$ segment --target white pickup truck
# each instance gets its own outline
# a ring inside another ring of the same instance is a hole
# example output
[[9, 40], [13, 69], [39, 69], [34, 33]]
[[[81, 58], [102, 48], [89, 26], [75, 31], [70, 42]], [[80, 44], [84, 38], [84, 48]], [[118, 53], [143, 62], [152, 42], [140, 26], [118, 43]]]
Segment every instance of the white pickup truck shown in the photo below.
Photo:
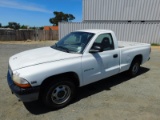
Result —
[[149, 60], [150, 56], [151, 49], [150, 44], [142, 43], [129, 42], [125, 42], [117, 41], [116, 37], [113, 31], [107, 30], [77, 30], [79, 31], [72, 32], [59, 41], [54, 45], [50, 47], [39, 48], [22, 52], [13, 56], [9, 60], [9, 66], [8, 73], [7, 77], [9, 86], [11, 90], [18, 98], [24, 102], [30, 102], [35, 100], [42, 99], [45, 104], [53, 108], [60, 108], [66, 106], [74, 97], [76, 92], [76, 88], [89, 84], [125, 71], [128, 71], [129, 75], [133, 77], [137, 75], [141, 64]]

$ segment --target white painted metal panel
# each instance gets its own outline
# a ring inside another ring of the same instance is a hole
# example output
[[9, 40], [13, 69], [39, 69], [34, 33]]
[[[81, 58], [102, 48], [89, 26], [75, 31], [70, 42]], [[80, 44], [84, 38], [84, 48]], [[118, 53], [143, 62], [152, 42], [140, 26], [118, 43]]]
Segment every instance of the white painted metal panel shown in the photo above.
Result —
[[159, 43], [160, 45], [160, 23], [128, 23], [120, 22], [122, 23], [116, 22], [111, 23], [105, 22], [91, 22], [85, 23], [87, 22], [79, 23], [73, 23], [61, 22], [63, 23], [59, 23], [59, 37], [60, 39], [66, 35], [67, 34], [73, 31], [83, 29], [108, 29], [112, 30], [116, 33], [117, 37], [118, 40], [125, 41], [143, 42], [146, 43]]
[[121, 20], [129, 21], [127, 20], [144, 21], [152, 21], [152, 20], [156, 21], [160, 21], [160, 0], [83, 0], [83, 20], [118, 20], [123, 21]]

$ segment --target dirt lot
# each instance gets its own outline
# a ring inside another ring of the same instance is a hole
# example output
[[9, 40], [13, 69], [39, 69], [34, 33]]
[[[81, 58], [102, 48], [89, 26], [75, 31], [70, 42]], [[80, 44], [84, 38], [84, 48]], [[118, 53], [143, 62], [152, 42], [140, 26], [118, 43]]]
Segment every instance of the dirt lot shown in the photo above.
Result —
[[53, 42], [46, 42], [38, 42], [34, 43], [32, 42], [28, 43], [22, 42], [12, 44], [6, 43], [0, 43], [0, 119], [3, 120], [55, 120], [53, 119], [60, 120], [159, 120], [160, 118], [160, 48], [157, 47], [152, 49], [151, 60], [143, 65], [142, 66], [140, 74], [136, 77], [131, 79], [124, 74], [117, 75], [93, 84], [87, 86], [79, 89], [78, 96], [76, 100], [68, 106], [62, 109], [53, 111], [47, 108], [43, 105], [38, 102], [27, 103], [19, 102], [15, 96], [11, 94], [10, 90], [7, 83], [6, 77], [9, 57], [16, 53], [26, 50], [39, 47], [53, 44]]

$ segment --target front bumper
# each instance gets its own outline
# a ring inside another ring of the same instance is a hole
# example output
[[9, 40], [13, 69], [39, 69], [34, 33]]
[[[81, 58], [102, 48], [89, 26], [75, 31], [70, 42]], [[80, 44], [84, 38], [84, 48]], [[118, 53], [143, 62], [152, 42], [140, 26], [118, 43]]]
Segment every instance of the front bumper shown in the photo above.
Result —
[[38, 100], [39, 96], [40, 87], [39, 86], [37, 87], [25, 88], [21, 88], [19, 87], [15, 84], [14, 83], [9, 72], [8, 71], [7, 78], [8, 84], [13, 94], [14, 93], [21, 101], [25, 102], [29, 102], [33, 101]]

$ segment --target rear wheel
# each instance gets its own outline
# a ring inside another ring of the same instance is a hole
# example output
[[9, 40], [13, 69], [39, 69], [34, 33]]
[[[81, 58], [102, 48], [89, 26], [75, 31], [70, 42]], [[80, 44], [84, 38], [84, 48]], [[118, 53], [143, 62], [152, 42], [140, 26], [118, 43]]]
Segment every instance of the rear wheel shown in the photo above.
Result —
[[135, 77], [138, 73], [140, 69], [140, 61], [137, 59], [133, 60], [133, 61], [128, 72], [131, 77]]
[[76, 91], [74, 83], [70, 82], [69, 79], [61, 79], [55, 82], [53, 82], [48, 86], [46, 86], [47, 88], [43, 94], [43, 100], [45, 104], [46, 105], [51, 108], [55, 108], [56, 109], [64, 107], [69, 104], [72, 99], [74, 98], [75, 94], [75, 89]]

